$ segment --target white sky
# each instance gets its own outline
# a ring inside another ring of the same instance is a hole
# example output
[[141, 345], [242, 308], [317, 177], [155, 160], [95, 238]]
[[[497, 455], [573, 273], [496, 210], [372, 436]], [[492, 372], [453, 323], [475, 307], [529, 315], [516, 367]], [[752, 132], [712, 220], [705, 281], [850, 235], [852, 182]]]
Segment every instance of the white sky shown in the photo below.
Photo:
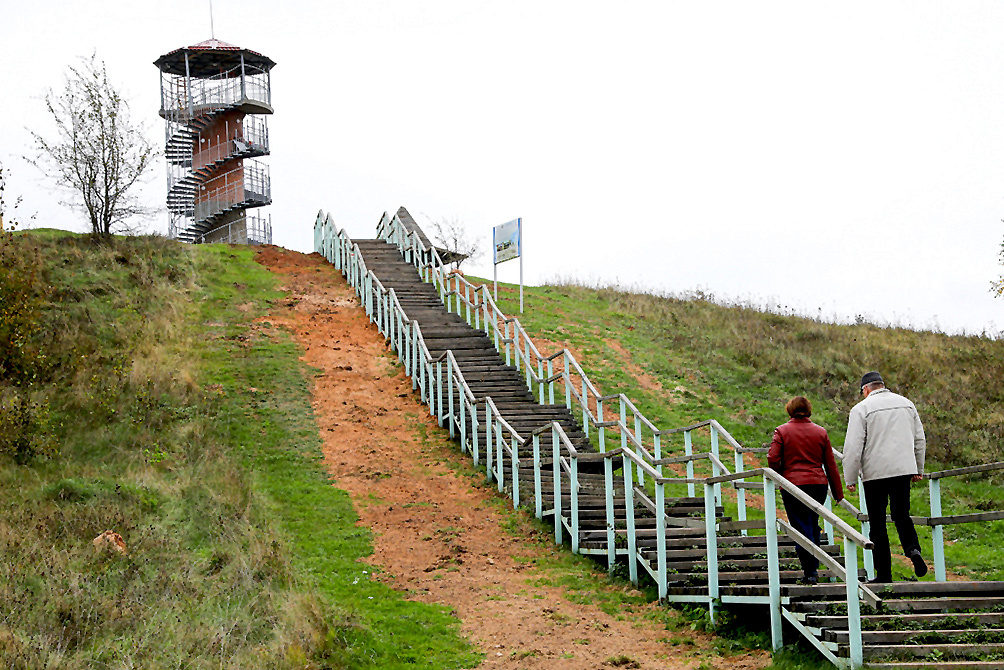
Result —
[[[275, 2], [215, 0], [215, 37], [271, 56], [274, 115], [270, 120], [274, 242], [309, 253], [316, 211], [327, 210], [354, 237], [372, 237], [381, 212], [405, 205], [418, 221], [456, 217], [490, 243], [491, 226], [523, 216], [525, 281], [531, 285], [558, 276], [680, 292], [694, 289], [846, 319], [862, 313], [874, 321], [992, 334], [1004, 327], [1004, 301], [992, 299], [988, 283], [999, 275], [998, 253], [1004, 232], [1004, 2], [749, 2], [435, 1]], [[20, 157], [31, 150], [27, 128], [47, 130], [41, 97], [47, 87], [59, 88], [67, 65], [95, 50], [158, 144], [164, 143], [155, 58], [211, 37], [207, 0], [157, 2], [0, 0], [0, 39], [6, 63], [0, 71], [0, 159], [13, 174], [6, 195], [23, 195], [22, 213], [38, 213], [34, 225], [84, 230], [79, 213], [59, 206], [51, 188]], [[158, 166], [143, 195], [160, 211], [149, 226], [166, 233], [165, 168]], [[500, 280], [518, 281], [518, 262], [499, 266]], [[469, 271], [491, 277], [490, 255]]]

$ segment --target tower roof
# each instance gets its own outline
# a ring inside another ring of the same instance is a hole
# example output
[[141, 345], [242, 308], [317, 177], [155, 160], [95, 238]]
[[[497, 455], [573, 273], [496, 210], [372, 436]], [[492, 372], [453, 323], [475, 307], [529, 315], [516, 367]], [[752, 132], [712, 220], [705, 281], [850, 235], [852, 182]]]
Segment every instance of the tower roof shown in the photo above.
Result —
[[[275, 62], [260, 53], [246, 49], [213, 38], [191, 46], [180, 48], [161, 56], [154, 63], [161, 71], [180, 76], [186, 75], [185, 59], [187, 54], [188, 62], [188, 72], [195, 77], [208, 77], [234, 70], [240, 66], [242, 54], [245, 65], [267, 71], [275, 66]], [[240, 74], [236, 71], [234, 77]]]

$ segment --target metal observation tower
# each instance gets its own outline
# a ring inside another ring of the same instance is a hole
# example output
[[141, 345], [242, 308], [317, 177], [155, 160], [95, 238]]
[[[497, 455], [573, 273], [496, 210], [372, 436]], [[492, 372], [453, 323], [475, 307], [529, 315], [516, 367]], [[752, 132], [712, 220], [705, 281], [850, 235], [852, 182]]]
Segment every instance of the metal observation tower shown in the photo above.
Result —
[[161, 115], [166, 122], [167, 200], [170, 236], [191, 243], [216, 242], [240, 244], [269, 244], [272, 238], [270, 215], [249, 215], [247, 210], [271, 204], [269, 166], [255, 158], [270, 154], [266, 116], [271, 114], [270, 70], [276, 64], [264, 55], [214, 39], [163, 54], [154, 64], [161, 70]]

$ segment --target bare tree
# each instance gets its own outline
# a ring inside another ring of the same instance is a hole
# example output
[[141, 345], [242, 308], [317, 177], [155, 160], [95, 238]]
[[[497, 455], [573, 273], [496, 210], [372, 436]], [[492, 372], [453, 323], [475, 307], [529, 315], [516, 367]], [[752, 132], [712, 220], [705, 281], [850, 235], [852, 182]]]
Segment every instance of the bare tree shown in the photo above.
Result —
[[433, 227], [435, 244], [447, 252], [447, 258], [443, 260], [452, 264], [458, 271], [460, 266], [466, 260], [476, 259], [482, 254], [481, 240], [476, 237], [472, 237], [462, 222], [456, 218], [449, 219], [443, 218], [435, 222], [427, 216]]
[[157, 156], [157, 152], [147, 139], [142, 124], [131, 121], [128, 104], [108, 79], [105, 63], [96, 61], [96, 54], [77, 67], [68, 67], [64, 89], [57, 93], [50, 88], [45, 95], [46, 108], [56, 124], [57, 136], [52, 141], [33, 131], [35, 157], [26, 160], [47, 174], [60, 186], [75, 192], [74, 201], [61, 203], [83, 209], [88, 215], [93, 235], [104, 238], [115, 232], [128, 229], [125, 222], [134, 217], [150, 214], [150, 209], [142, 206], [134, 190]]

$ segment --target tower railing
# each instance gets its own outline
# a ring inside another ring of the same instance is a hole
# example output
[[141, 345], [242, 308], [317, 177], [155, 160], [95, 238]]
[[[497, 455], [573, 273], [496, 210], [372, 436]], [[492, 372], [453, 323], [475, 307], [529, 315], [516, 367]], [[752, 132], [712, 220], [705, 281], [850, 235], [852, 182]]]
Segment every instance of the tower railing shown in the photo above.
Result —
[[165, 118], [181, 123], [185, 123], [211, 109], [236, 105], [245, 102], [256, 102], [271, 106], [270, 87], [267, 72], [250, 65], [245, 65], [243, 76], [239, 66], [210, 77], [188, 78], [181, 75], [172, 75], [163, 79], [162, 90], [163, 109], [160, 111]]
[[247, 159], [242, 166], [220, 175], [214, 175], [214, 180], [222, 179], [225, 184], [210, 191], [207, 197], [196, 202], [194, 208], [194, 219], [196, 223], [205, 222], [220, 214], [227, 212], [242, 206], [260, 206], [269, 204], [271, 201], [268, 165]]

